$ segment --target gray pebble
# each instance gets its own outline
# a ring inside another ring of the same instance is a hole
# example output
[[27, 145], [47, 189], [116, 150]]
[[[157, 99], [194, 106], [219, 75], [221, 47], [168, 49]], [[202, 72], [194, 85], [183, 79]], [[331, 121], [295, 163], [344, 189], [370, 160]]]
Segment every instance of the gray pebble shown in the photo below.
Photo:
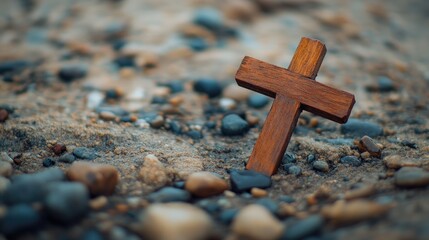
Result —
[[281, 239], [294, 240], [302, 239], [304, 238], [312, 235], [321, 229], [323, 225], [324, 221], [324, 219], [319, 215], [314, 215], [299, 221], [293, 224], [286, 229]]
[[191, 197], [190, 193], [184, 190], [172, 187], [165, 187], [160, 190], [156, 192], [152, 193], [148, 196], [148, 200], [151, 202], [164, 202], [162, 203], [169, 202], [185, 202], [190, 201]]
[[353, 119], [349, 119], [347, 123], [341, 126], [341, 133], [342, 133], [348, 136], [355, 137], [362, 137], [366, 135], [370, 137], [375, 137], [383, 135], [383, 128], [379, 125], [375, 123], [374, 123], [352, 118]]
[[414, 187], [424, 187], [428, 185], [429, 185], [429, 172], [423, 169], [415, 167], [403, 167], [395, 173], [394, 177], [395, 181], [395, 185], [401, 187], [413, 188]]
[[73, 154], [69, 153], [67, 153], [59, 157], [58, 161], [61, 162], [67, 163], [71, 163], [75, 161], [76, 159], [76, 158]]
[[84, 147], [78, 147], [73, 150], [73, 153], [77, 158], [89, 160], [93, 160], [98, 157], [96, 151], [93, 149], [88, 148]]
[[223, 135], [230, 136], [241, 135], [247, 132], [249, 128], [247, 121], [246, 121], [236, 114], [230, 114], [226, 116], [222, 119], [222, 121], [221, 130]]
[[42, 218], [39, 213], [30, 206], [25, 204], [19, 204], [13, 206], [8, 209], [6, 213], [2, 218], [0, 222], [0, 231], [2, 234], [9, 235], [18, 234], [26, 231], [35, 230], [40, 227], [43, 222]]
[[320, 161], [318, 160], [313, 162], [313, 168], [319, 171], [326, 172], [330, 171], [329, 170], [329, 166], [328, 163], [324, 162], [326, 161]]
[[354, 156], [345, 156], [340, 159], [340, 161], [341, 163], [346, 164], [357, 167], [358, 165], [359, 167], [362, 163], [362, 162], [358, 157]]

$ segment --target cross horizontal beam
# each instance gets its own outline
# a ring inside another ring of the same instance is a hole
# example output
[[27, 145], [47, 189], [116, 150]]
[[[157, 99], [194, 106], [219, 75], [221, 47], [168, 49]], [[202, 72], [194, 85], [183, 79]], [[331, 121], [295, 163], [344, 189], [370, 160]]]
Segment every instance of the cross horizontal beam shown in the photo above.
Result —
[[344, 123], [346, 122], [355, 102], [354, 95], [341, 90], [336, 89], [317, 82], [311, 79], [277, 66], [246, 56], [243, 60], [236, 75], [236, 82], [241, 86], [261, 93], [270, 97], [274, 97], [278, 94], [294, 99], [302, 104], [302, 109], [339, 123]]

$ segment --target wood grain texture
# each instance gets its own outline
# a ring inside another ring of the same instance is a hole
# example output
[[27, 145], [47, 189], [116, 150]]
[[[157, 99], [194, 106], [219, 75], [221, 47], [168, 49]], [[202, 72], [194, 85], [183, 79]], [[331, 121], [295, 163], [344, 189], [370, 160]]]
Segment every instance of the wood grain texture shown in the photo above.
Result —
[[303, 104], [303, 109], [311, 112], [339, 123], [345, 123], [355, 102], [354, 95], [319, 83], [311, 79], [277, 66], [246, 56], [243, 60], [241, 65], [236, 75], [236, 80], [238, 85], [269, 96], [274, 97], [278, 94], [292, 98]]
[[258, 60], [250, 57], [245, 57], [236, 75], [236, 80], [239, 85], [276, 98], [268, 115], [260, 135], [257, 140], [248, 162], [246, 168], [270, 175], [275, 173], [282, 159], [302, 109], [304, 109], [332, 120], [342, 123], [347, 121], [355, 101], [354, 96], [343, 91], [337, 90], [311, 80], [316, 77], [326, 52], [326, 48], [324, 44], [317, 40], [306, 38], [302, 38], [300, 43], [287, 70]]
[[283, 157], [301, 111], [299, 102], [290, 98], [278, 94], [266, 119], [262, 130], [257, 140], [245, 169], [250, 169], [270, 176], [275, 173]]

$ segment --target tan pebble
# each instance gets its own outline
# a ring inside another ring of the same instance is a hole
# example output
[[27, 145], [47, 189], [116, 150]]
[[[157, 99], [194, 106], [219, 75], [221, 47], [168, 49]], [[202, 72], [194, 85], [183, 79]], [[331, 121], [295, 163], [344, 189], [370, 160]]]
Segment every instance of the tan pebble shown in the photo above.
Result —
[[429, 146], [425, 146], [421, 148], [422, 153], [423, 152], [425, 152], [429, 153]]
[[140, 169], [139, 176], [143, 183], [153, 187], [158, 188], [163, 186], [170, 182], [170, 178], [168, 173], [166, 169], [156, 156], [149, 154], [144, 158], [144, 162], [142, 168]]
[[252, 21], [258, 14], [258, 9], [255, 4], [251, 1], [241, 0], [231, 0], [226, 3], [224, 7], [225, 14], [228, 18], [241, 21], [246, 22]]
[[160, 115], [158, 115], [150, 122], [150, 126], [154, 128], [160, 128], [164, 125], [165, 121], [164, 122], [164, 117]]
[[224, 191], [224, 193], [225, 197], [232, 198], [236, 196], [237, 195], [233, 192], [229, 190], [228, 190]]
[[367, 160], [368, 159], [370, 159], [371, 155], [369, 152], [366, 151], [362, 153], [361, 152], [360, 157]]
[[[216, 38], [213, 34], [212, 32], [205, 28], [194, 24], [187, 24], [183, 26], [182, 26], [180, 30], [183, 35], [189, 37], [198, 37], [203, 38], [209, 42], [210, 43], [214, 43]], [[188, 53], [185, 55], [187, 56], [190, 54]]]
[[401, 157], [398, 155], [391, 155], [384, 158], [383, 161], [387, 168], [392, 169], [399, 169], [401, 166]]
[[200, 158], [188, 157], [182, 157], [180, 158], [174, 158], [170, 160], [169, 161], [169, 166], [177, 172], [179, 178], [184, 179], [186, 179], [189, 175], [190, 174], [194, 172], [199, 172], [204, 170], [202, 169], [204, 169], [202, 160]]
[[355, 189], [347, 191], [344, 195], [344, 197], [346, 200], [350, 200], [360, 198], [365, 198], [370, 196], [376, 193], [376, 188], [372, 185], [368, 185]]
[[297, 212], [296, 208], [290, 204], [285, 203], [281, 203], [283, 204], [280, 204], [279, 209], [278, 211], [279, 215], [283, 217], [294, 216]]
[[332, 221], [333, 225], [342, 225], [354, 223], [378, 217], [382, 216], [386, 213], [391, 209], [391, 205], [382, 205], [378, 203], [372, 201], [364, 200], [354, 200], [350, 202], [339, 200], [333, 204], [328, 206], [323, 207], [322, 211], [322, 215], [326, 218]]
[[116, 168], [110, 165], [104, 164], [100, 164], [78, 161], [74, 162], [67, 172], [67, 176], [69, 180], [74, 181], [80, 182], [87, 186], [92, 196], [105, 195], [111, 195], [115, 190], [115, 188], [119, 180], [119, 174]]
[[313, 128], [317, 127], [319, 123], [318, 119], [314, 117], [310, 119], [309, 126]]
[[130, 79], [134, 77], [135, 75], [135, 70], [133, 68], [127, 67], [123, 67], [125, 68], [121, 68], [119, 73], [121, 78], [124, 79]]
[[181, 203], [169, 203], [165, 204], [152, 204], [144, 211], [140, 218], [141, 220], [141, 229], [143, 234], [146, 239], [163, 239], [186, 240], [196, 240], [209, 239], [214, 226], [213, 222], [208, 214], [202, 210], [189, 204]]
[[232, 224], [232, 230], [234, 234], [244, 239], [257, 239], [272, 240], [280, 238], [283, 231], [283, 224], [276, 218], [265, 208], [259, 205], [252, 204], [242, 208], [235, 218]]
[[170, 88], [166, 87], [165, 87], [159, 86], [161, 87], [157, 87], [152, 90], [152, 94], [155, 96], [163, 97], [167, 97], [170, 93], [171, 92]]
[[172, 106], [177, 107], [181, 105], [184, 101], [184, 97], [182, 95], [179, 95], [175, 96], [169, 99], [169, 102]]
[[128, 205], [123, 203], [120, 203], [116, 205], [115, 208], [119, 213], [124, 213], [128, 211], [129, 210], [129, 206]]
[[159, 57], [157, 54], [150, 52], [143, 52], [145, 53], [140, 53], [136, 58], [136, 65], [142, 68], [152, 68], [157, 66], [159, 62]]
[[91, 209], [95, 210], [99, 210], [107, 205], [108, 201], [107, 197], [103, 196], [99, 196], [91, 200], [89, 204], [91, 208]]
[[189, 175], [188, 179], [186, 181], [185, 185], [185, 189], [195, 196], [200, 197], [208, 197], [221, 194], [222, 193], [229, 188], [227, 182], [220, 178], [209, 172], [197, 172]]
[[246, 112], [246, 120], [250, 126], [254, 126], [258, 124], [260, 120], [259, 118], [255, 116], [250, 113], [248, 115]]
[[112, 121], [116, 120], [117, 116], [116, 118], [116, 115], [111, 112], [107, 111], [103, 111], [102, 113], [101, 111], [99, 115], [100, 119], [107, 121]]
[[13, 169], [13, 168], [10, 162], [2, 161], [0, 161], [0, 176], [6, 177], [10, 177], [12, 175]]
[[252, 188], [251, 191], [252, 196], [256, 198], [264, 197], [268, 195], [268, 192], [266, 190], [258, 188]]
[[223, 94], [224, 97], [236, 100], [237, 101], [242, 101], [247, 100], [250, 94], [250, 91], [237, 85], [238, 84], [231, 84], [224, 89]]
[[358, 146], [358, 147], [361, 152], [365, 152], [365, 151], [369, 152], [371, 156], [379, 158], [381, 157], [381, 150], [373, 139], [367, 136], [363, 136], [360, 140]]

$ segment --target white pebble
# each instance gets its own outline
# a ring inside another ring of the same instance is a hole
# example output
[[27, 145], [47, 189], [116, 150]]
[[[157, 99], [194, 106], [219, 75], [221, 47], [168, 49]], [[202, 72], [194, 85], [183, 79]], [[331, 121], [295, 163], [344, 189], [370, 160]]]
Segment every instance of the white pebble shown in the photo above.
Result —
[[92, 91], [92, 92], [88, 94], [87, 99], [87, 107], [90, 109], [94, 109], [100, 105], [103, 102], [104, 98], [104, 94], [99, 91]]

